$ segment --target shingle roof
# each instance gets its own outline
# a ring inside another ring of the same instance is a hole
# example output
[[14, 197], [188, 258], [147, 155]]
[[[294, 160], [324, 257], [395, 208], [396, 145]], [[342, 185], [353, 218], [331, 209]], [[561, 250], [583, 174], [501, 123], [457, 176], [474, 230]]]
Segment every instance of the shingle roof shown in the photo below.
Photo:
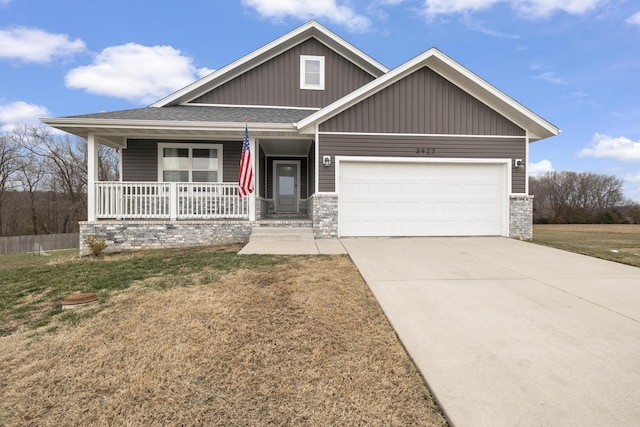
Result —
[[309, 109], [300, 109], [269, 107], [271, 108], [235, 106], [196, 106], [180, 105], [160, 108], [153, 107], [88, 114], [63, 117], [65, 119], [132, 120], [142, 120], [185, 121], [231, 123], [244, 121], [245, 117], [252, 123], [295, 123], [314, 113], [317, 110]]

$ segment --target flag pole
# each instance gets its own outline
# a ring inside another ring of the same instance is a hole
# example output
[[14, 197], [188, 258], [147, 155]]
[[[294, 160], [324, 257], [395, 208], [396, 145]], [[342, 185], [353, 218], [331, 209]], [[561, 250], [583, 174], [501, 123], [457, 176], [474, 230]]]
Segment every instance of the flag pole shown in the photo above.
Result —
[[240, 198], [247, 196], [254, 192], [254, 178], [252, 160], [250, 140], [248, 132], [248, 117], [244, 117], [245, 125], [245, 129], [242, 147], [238, 180], [238, 194]]

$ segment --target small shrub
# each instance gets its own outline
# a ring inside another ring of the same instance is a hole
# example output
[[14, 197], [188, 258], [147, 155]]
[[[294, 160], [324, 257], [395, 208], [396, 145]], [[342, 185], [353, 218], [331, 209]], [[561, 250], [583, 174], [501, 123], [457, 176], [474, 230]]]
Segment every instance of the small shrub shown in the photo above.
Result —
[[90, 249], [93, 255], [97, 257], [107, 246], [105, 239], [97, 239], [94, 235], [90, 235], [86, 238], [85, 243]]

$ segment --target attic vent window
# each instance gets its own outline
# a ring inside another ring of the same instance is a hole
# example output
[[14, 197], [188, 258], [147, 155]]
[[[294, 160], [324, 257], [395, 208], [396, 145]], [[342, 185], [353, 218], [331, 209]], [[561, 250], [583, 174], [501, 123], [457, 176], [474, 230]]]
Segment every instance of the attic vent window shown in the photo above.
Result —
[[314, 56], [300, 55], [300, 88], [310, 90], [324, 90], [325, 77], [324, 68], [324, 62], [325, 58], [322, 56]]

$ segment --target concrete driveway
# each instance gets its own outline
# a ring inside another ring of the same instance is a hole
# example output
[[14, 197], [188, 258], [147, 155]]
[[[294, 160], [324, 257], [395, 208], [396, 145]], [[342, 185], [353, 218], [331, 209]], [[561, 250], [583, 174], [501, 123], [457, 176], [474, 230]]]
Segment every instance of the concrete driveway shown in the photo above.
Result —
[[340, 239], [375, 295], [406, 348], [425, 378], [435, 397], [453, 424], [461, 426], [640, 426], [640, 269], [505, 238], [364, 238]]

